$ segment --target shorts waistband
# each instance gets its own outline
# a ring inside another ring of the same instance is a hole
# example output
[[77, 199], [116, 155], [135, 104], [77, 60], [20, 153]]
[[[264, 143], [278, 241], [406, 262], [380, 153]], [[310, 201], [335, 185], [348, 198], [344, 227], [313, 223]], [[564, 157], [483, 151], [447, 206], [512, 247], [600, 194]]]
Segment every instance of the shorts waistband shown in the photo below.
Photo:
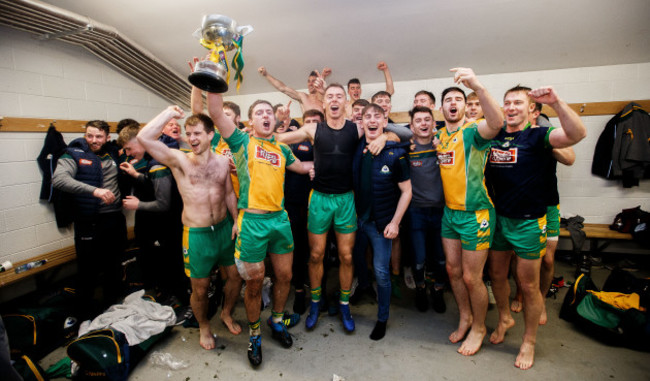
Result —
[[211, 226], [205, 227], [189, 227], [184, 225], [183, 228], [184, 231], [196, 233], [213, 231], [218, 229], [225, 225], [231, 220], [227, 217], [218, 223]]
[[313, 193], [323, 197], [333, 198], [344, 197], [348, 196], [351, 194], [353, 194], [353, 191], [347, 191], [349, 192], [335, 194], [323, 193], [316, 190], [312, 190]]
[[284, 213], [286, 213], [286, 212], [283, 208], [282, 210], [261, 214], [247, 212], [243, 210], [239, 211], [240, 215], [243, 215], [247, 219], [262, 219], [260, 220], [271, 219], [280, 216]]

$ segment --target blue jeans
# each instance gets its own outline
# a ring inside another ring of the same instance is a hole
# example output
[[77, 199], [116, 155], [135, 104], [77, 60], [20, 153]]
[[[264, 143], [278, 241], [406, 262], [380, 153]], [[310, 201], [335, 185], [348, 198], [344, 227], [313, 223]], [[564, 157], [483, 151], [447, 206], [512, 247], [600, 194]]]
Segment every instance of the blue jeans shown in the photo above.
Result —
[[373, 265], [377, 284], [378, 304], [378, 320], [384, 322], [388, 321], [391, 290], [390, 267], [390, 263], [392, 244], [392, 240], [384, 238], [383, 232], [378, 232], [374, 221], [367, 221], [359, 220], [355, 247], [353, 255], [359, 283], [359, 288], [369, 287], [367, 275], [367, 268], [365, 260], [365, 253], [369, 243], [373, 250]]
[[410, 236], [415, 258], [415, 264], [414, 279], [416, 284], [420, 286], [424, 284], [424, 274], [425, 262], [428, 271], [433, 272], [436, 286], [443, 286], [445, 282], [444, 280], [446, 276], [445, 259], [440, 232], [443, 209], [432, 207], [421, 207], [409, 206], [408, 213], [411, 221]]

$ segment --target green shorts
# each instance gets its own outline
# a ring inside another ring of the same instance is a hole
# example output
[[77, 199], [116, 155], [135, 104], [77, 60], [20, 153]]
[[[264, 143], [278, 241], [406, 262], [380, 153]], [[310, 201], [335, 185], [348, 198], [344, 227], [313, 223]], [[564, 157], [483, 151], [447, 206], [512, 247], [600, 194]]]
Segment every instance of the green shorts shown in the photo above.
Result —
[[441, 236], [445, 238], [460, 240], [463, 249], [475, 251], [489, 249], [493, 239], [494, 231], [495, 212], [493, 208], [485, 209], [474, 211], [453, 210], [445, 206], [443, 216], [441, 230]]
[[560, 204], [553, 206], [548, 206], [547, 209], [546, 219], [547, 227], [546, 234], [547, 232], [547, 238], [552, 237], [558, 237], [560, 232]]
[[267, 253], [282, 254], [292, 253], [294, 246], [293, 238], [290, 223], [287, 212], [285, 210], [264, 214], [258, 214], [250, 213], [240, 210], [237, 221], [239, 233], [235, 246], [235, 258], [239, 259], [244, 262], [255, 263], [263, 261]]
[[327, 194], [312, 190], [310, 194], [309, 200], [308, 223], [307, 227], [308, 231], [314, 234], [323, 234], [328, 232], [333, 225], [336, 232], [347, 234], [357, 231], [357, 218], [355, 209], [354, 196], [354, 192], [349, 192], [341, 194]]
[[538, 259], [545, 255], [546, 249], [546, 216], [536, 219], [515, 219], [497, 215], [497, 226], [492, 249], [499, 251], [505, 251], [514, 250], [515, 254], [520, 257], [526, 259]]
[[208, 227], [190, 227], [184, 226], [182, 241], [185, 272], [188, 277], [195, 278], [207, 278], [215, 265], [224, 266], [229, 266], [234, 264], [234, 242], [231, 238], [233, 222], [229, 214], [224, 220], [215, 225]]

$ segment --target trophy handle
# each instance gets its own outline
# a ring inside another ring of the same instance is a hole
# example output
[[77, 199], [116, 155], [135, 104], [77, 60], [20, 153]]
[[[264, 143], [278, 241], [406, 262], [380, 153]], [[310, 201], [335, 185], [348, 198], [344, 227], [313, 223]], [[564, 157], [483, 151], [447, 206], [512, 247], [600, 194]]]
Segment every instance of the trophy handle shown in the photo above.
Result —
[[254, 30], [254, 28], [250, 25], [247, 25], [243, 26], [239, 26], [235, 29], [237, 29], [237, 34], [238, 34], [243, 37], [244, 36], [245, 36]]

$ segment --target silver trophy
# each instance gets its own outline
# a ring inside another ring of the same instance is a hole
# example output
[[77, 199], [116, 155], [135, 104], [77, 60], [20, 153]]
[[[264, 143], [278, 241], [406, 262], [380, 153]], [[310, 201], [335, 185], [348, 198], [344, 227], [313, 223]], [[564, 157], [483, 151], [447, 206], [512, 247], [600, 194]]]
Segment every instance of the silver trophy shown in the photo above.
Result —
[[224, 15], [204, 15], [202, 22], [202, 27], [193, 34], [200, 39], [200, 43], [211, 52], [209, 58], [199, 61], [195, 64], [193, 73], [188, 78], [191, 84], [204, 91], [216, 93], [223, 93], [227, 91], [230, 77], [230, 72], [226, 55], [227, 51], [237, 49], [233, 65], [237, 72], [236, 76], [239, 83], [241, 83], [241, 71], [243, 67], [243, 59], [241, 55], [241, 43], [245, 35], [253, 31], [252, 25], [238, 26], [234, 20]]

